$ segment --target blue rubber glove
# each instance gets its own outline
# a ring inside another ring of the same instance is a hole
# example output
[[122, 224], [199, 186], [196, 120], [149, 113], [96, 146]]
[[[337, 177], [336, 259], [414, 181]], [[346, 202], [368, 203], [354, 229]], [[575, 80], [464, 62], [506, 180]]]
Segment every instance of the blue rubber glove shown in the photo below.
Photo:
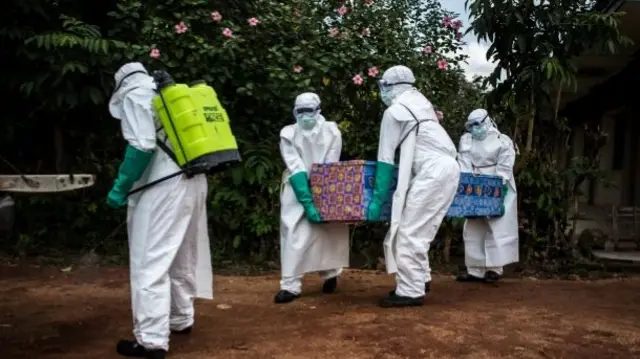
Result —
[[304, 208], [306, 217], [311, 223], [319, 223], [323, 221], [320, 214], [313, 202], [313, 196], [309, 184], [308, 176], [306, 172], [302, 171], [292, 175], [289, 179], [290, 183], [298, 200]]
[[373, 195], [367, 210], [367, 221], [378, 221], [382, 214], [382, 207], [387, 200], [391, 185], [394, 169], [395, 169], [393, 164], [382, 162], [377, 162], [376, 173]]
[[127, 195], [136, 181], [140, 179], [150, 162], [154, 153], [155, 152], [146, 152], [139, 150], [132, 146], [127, 145], [123, 162], [121, 164], [118, 171], [118, 175], [107, 197], [107, 205], [112, 208], [119, 208], [125, 206], [127, 203]]

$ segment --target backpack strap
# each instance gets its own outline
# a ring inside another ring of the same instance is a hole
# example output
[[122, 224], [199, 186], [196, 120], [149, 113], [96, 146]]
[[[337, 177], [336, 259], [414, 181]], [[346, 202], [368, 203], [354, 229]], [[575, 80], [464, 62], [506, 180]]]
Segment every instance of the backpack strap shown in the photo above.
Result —
[[160, 127], [156, 129], [156, 142], [158, 146], [159, 147], [179, 166], [175, 153], [167, 146], [166, 142], [168, 138], [165, 133], [165, 137], [163, 141], [162, 141], [158, 138], [159, 132], [164, 129], [161, 125]]
[[419, 128], [420, 123], [429, 121], [428, 119], [418, 120], [418, 119], [415, 115], [408, 107], [403, 104], [398, 104], [403, 107], [409, 112], [416, 122], [411, 128], [405, 135], [400, 142], [398, 146], [401, 146], [411, 132], [415, 129], [416, 131], [416, 135], [418, 134]]

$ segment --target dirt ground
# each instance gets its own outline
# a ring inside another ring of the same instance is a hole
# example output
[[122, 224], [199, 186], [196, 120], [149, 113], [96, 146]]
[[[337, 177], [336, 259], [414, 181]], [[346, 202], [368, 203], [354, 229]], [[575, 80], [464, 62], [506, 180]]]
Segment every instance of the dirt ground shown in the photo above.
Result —
[[[172, 337], [170, 359], [247, 358], [342, 358], [352, 359], [438, 358], [496, 359], [501, 358], [608, 358], [640, 358], [640, 279], [621, 279], [592, 282], [574, 281], [545, 281], [530, 279], [508, 279], [497, 285], [455, 283], [450, 276], [435, 277], [431, 293], [424, 307], [407, 309], [381, 309], [376, 306], [376, 299], [392, 288], [393, 278], [384, 274], [352, 270], [344, 274], [339, 284], [339, 292], [332, 295], [320, 295], [321, 280], [312, 274], [305, 279], [303, 297], [288, 305], [274, 305], [272, 299], [278, 286], [278, 275], [255, 277], [216, 277], [216, 300], [197, 302], [196, 328], [191, 336]], [[131, 337], [127, 268], [88, 268], [62, 272], [58, 269], [0, 265], [0, 357], [4, 359], [24, 358], [33, 359], [98, 359], [117, 358], [115, 343], [117, 339]]]

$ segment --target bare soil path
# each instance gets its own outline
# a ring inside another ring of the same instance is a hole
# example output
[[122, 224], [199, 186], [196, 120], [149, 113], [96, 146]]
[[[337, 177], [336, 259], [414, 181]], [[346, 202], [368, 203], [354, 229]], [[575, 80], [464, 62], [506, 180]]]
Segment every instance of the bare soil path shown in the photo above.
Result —
[[[274, 305], [272, 299], [278, 286], [278, 276], [242, 277], [216, 276], [216, 300], [197, 302], [196, 327], [190, 337], [172, 337], [170, 358], [181, 359], [253, 359], [336, 358], [355, 359], [438, 358], [498, 359], [503, 358], [587, 359], [640, 358], [640, 279], [620, 279], [591, 282], [581, 281], [545, 281], [529, 279], [508, 279], [497, 285], [459, 284], [449, 277], [435, 277], [432, 292], [424, 307], [407, 309], [381, 309], [376, 306], [376, 299], [392, 288], [393, 278], [384, 274], [351, 270], [344, 274], [339, 284], [339, 292], [333, 295], [320, 295], [321, 280], [312, 274], [305, 279], [303, 297], [289, 305]], [[28, 266], [0, 266], [0, 359], [116, 359], [115, 344], [117, 339], [130, 337], [128, 270], [120, 267], [75, 269], [66, 273], [54, 268], [36, 268]]]

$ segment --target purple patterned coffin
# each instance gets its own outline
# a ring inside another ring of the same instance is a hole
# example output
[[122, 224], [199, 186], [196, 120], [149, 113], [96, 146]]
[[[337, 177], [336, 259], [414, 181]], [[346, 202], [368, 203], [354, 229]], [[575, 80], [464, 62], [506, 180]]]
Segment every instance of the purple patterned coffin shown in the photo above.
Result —
[[[353, 160], [326, 164], [314, 164], [311, 171], [310, 180], [315, 205], [318, 209], [324, 221], [331, 222], [356, 222], [366, 220], [366, 212], [372, 197], [375, 177], [376, 161]], [[390, 217], [392, 196], [397, 184], [397, 172], [396, 170], [387, 202], [383, 206], [383, 211], [380, 221], [388, 221]]]

